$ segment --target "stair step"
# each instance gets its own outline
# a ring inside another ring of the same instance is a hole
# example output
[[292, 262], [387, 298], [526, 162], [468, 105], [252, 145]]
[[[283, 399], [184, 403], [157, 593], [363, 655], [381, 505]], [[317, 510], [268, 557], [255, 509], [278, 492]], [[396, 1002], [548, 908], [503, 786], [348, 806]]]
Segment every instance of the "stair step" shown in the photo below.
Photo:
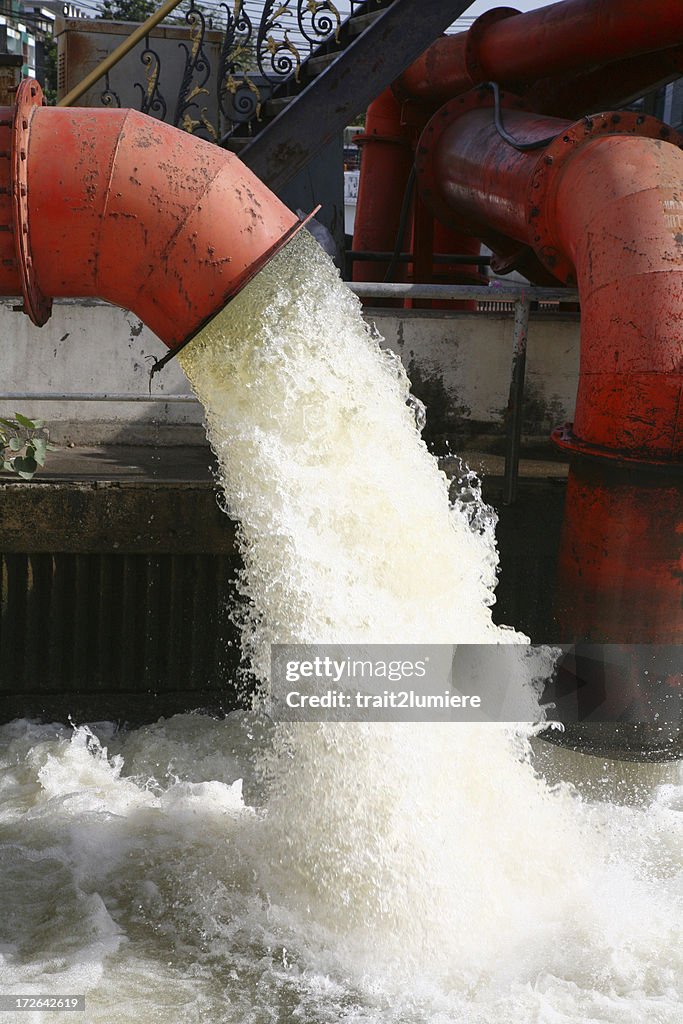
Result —
[[336, 51], [326, 54], [314, 57], [308, 59], [303, 66], [308, 76], [312, 78], [320, 74], [330, 66], [340, 56], [340, 51]]
[[263, 116], [267, 118], [273, 118], [279, 114], [284, 109], [297, 97], [291, 95], [290, 96], [286, 96], [269, 99], [264, 103], [262, 111]]
[[380, 15], [384, 13], [384, 8], [379, 8], [371, 12], [354, 16], [349, 19], [347, 30], [350, 37], [355, 37], [359, 35], [375, 22]]
[[233, 135], [228, 138], [223, 147], [236, 154], [238, 154], [245, 149], [248, 144], [252, 141], [253, 137], [242, 137]]

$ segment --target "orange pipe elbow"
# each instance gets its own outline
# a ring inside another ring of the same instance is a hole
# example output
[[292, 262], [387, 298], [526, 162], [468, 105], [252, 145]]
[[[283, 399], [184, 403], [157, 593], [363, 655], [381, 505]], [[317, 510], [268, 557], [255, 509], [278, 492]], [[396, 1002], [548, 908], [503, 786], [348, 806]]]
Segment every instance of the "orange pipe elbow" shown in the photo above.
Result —
[[582, 312], [580, 373], [573, 432], [555, 432], [555, 442], [571, 450], [648, 462], [680, 460], [683, 452], [683, 200], [679, 184], [683, 177], [683, 139], [655, 119], [628, 113], [594, 115], [574, 125], [518, 111], [513, 97], [505, 111], [506, 125], [515, 137], [527, 140], [555, 131], [556, 139], [543, 149], [520, 154], [496, 133], [487, 96], [469, 95], [442, 108], [428, 125], [419, 143], [418, 177], [421, 193], [440, 219], [456, 218], [484, 237], [491, 229], [533, 248], [541, 261], [562, 282], [578, 286]]
[[99, 110], [44, 107], [38, 84], [26, 79], [18, 89], [16, 109], [0, 110], [0, 131], [5, 132], [9, 171], [0, 190], [5, 223], [12, 229], [2, 236], [0, 287], [4, 294], [24, 294], [24, 309], [39, 326], [49, 318], [52, 297], [98, 297], [133, 311], [172, 349], [190, 337], [228, 302], [302, 224], [234, 155], [147, 116], [130, 110]]
[[576, 267], [582, 314], [581, 368], [573, 433], [583, 445], [607, 448], [637, 459], [668, 461], [683, 457], [683, 202], [680, 185], [683, 175], [683, 154], [679, 147], [659, 140], [618, 135], [586, 141], [560, 173], [550, 198], [552, 209], [549, 220], [558, 245]]

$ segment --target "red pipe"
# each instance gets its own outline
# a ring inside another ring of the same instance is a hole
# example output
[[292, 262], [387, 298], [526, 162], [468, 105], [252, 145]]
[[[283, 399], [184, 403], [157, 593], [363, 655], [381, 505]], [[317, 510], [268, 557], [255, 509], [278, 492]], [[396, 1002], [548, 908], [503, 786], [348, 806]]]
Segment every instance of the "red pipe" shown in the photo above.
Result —
[[[416, 131], [403, 123], [401, 117], [401, 106], [390, 89], [386, 89], [368, 108], [364, 134], [357, 136], [356, 141], [362, 150], [353, 244], [355, 252], [393, 252], [397, 241], [401, 210], [413, 161], [413, 141]], [[354, 281], [384, 281], [388, 263], [355, 261], [352, 276]]]
[[574, 459], [569, 472], [558, 564], [558, 590], [556, 610], [561, 642], [583, 641], [644, 644], [683, 644], [683, 606], [681, 594], [683, 510], [681, 478], [661, 470], [629, 470], [584, 459]]
[[0, 109], [0, 128], [7, 164], [0, 190], [3, 222], [10, 230], [0, 233], [0, 289], [5, 294], [24, 294], [24, 309], [40, 327], [49, 318], [52, 298], [97, 296], [134, 311], [170, 348], [182, 343], [227, 303], [302, 224], [234, 155], [135, 111], [48, 108], [41, 105], [42, 95], [36, 83], [25, 79], [17, 92], [17, 107]]
[[[682, 140], [654, 119], [628, 114], [599, 115], [572, 126], [565, 122], [505, 108], [505, 127], [515, 138], [528, 140], [559, 132], [554, 142], [541, 151], [519, 152], [504, 141], [494, 126], [488, 97], [469, 96], [455, 101], [437, 113], [423, 133], [418, 149], [418, 178], [422, 195], [440, 218], [451, 216], [484, 234], [488, 228], [531, 246], [547, 268], [565, 283], [578, 284], [582, 311], [581, 366], [573, 435], [566, 446], [649, 461], [678, 459], [683, 453], [683, 420], [679, 414], [683, 391], [683, 201], [679, 198], [683, 167]], [[675, 137], [676, 146], [661, 140]]]
[[530, 108], [537, 112], [574, 120], [591, 111], [611, 109], [624, 107], [645, 93], [658, 89], [679, 77], [683, 74], [683, 47], [679, 45], [670, 49], [640, 55], [572, 75], [542, 79], [524, 92], [524, 99]]
[[520, 87], [546, 77], [556, 77], [571, 72], [582, 71], [641, 54], [666, 49], [683, 42], [683, 4], [665, 0], [565, 0], [521, 15], [512, 8], [496, 8], [476, 20], [468, 32], [442, 38], [430, 47], [395, 83], [397, 95], [441, 104], [482, 82], [493, 79], [502, 85]]

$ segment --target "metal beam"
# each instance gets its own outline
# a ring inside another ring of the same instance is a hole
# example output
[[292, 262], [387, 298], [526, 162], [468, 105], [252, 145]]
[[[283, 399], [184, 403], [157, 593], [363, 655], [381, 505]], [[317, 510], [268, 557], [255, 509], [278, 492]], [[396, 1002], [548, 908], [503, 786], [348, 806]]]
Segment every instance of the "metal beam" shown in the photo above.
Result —
[[312, 81], [240, 154], [240, 158], [275, 193], [306, 165], [313, 155], [339, 133], [412, 63], [438, 37], [471, 5], [472, 0], [422, 0], [418, 6], [413, 0], [395, 0], [372, 25], [352, 41], [329, 67]]

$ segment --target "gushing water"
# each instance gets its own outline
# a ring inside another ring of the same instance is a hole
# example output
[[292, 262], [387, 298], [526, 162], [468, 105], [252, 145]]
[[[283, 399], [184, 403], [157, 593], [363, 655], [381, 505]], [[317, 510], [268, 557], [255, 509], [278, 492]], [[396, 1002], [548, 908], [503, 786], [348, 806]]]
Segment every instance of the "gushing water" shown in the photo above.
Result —
[[[548, 783], [535, 769], [531, 742], [500, 727], [421, 724], [273, 725], [257, 714], [237, 714], [222, 722], [189, 715], [130, 732], [14, 724], [0, 730], [0, 856], [9, 886], [0, 923], [0, 991], [88, 991], [87, 1021], [421, 1024], [594, 1021], [668, 1024], [680, 1020], [683, 781], [679, 768], [609, 766], [559, 751], [565, 783]], [[299, 237], [187, 349], [182, 363], [207, 411], [209, 436], [219, 459], [228, 510], [238, 519], [243, 557], [241, 623], [244, 652], [257, 681], [268, 686], [270, 643], [510, 642], [521, 638], [491, 622], [496, 563], [492, 516], [480, 502], [449, 506], [447, 483], [421, 441], [405, 375], [397, 359], [382, 352], [327, 259], [309, 239]]]

